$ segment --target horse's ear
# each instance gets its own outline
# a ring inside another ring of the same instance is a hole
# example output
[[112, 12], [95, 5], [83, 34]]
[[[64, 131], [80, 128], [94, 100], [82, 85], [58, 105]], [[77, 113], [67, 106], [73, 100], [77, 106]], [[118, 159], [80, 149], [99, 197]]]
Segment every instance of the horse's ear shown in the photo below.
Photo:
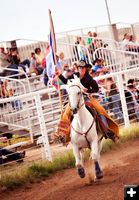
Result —
[[68, 79], [67, 81], [67, 85], [70, 85], [72, 81]]
[[79, 79], [77, 75], [75, 74], [73, 75], [74, 79]]

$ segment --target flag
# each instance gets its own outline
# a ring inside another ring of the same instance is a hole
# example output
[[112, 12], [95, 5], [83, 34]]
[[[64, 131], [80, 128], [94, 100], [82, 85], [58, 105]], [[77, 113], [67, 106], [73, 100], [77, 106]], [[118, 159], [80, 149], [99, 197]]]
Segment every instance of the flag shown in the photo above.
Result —
[[53, 78], [54, 73], [55, 69], [55, 65], [57, 64], [56, 61], [57, 63], [56, 58], [56, 44], [55, 35], [53, 23], [50, 9], [49, 11], [50, 27], [49, 43], [49, 52], [46, 57], [46, 62], [47, 74], [49, 78]]
[[50, 36], [50, 39], [49, 52], [46, 57], [46, 66], [47, 74], [49, 78], [53, 78], [54, 73], [55, 69], [55, 67], [54, 54], [53, 49], [51, 45], [52, 45], [51, 32], [49, 38]]
[[62, 114], [62, 101], [60, 91], [60, 85], [59, 80], [57, 77], [56, 83], [52, 83], [53, 80], [55, 80], [54, 73], [55, 69], [55, 65], [57, 65], [56, 54], [56, 42], [54, 29], [53, 22], [51, 14], [51, 12], [52, 11], [48, 10], [49, 12], [50, 28], [49, 43], [50, 47], [49, 45], [49, 53], [46, 58], [46, 64], [47, 74], [50, 79], [51, 79], [51, 83], [57, 88], [59, 94], [60, 102], [60, 109]]

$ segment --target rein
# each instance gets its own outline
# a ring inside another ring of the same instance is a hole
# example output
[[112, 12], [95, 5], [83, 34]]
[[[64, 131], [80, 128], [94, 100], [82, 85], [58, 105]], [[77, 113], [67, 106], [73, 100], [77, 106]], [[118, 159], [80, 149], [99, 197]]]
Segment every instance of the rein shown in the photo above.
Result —
[[69, 87], [74, 87], [75, 86], [79, 88], [81, 92], [81, 89], [79, 85], [72, 85]]
[[88, 145], [90, 149], [90, 144], [87, 138], [87, 135], [88, 133], [91, 129], [93, 125], [95, 120], [94, 121], [94, 117], [90, 127], [89, 128], [86, 132], [82, 133], [78, 131], [71, 125], [71, 127], [76, 133], [84, 136], [88, 144]]

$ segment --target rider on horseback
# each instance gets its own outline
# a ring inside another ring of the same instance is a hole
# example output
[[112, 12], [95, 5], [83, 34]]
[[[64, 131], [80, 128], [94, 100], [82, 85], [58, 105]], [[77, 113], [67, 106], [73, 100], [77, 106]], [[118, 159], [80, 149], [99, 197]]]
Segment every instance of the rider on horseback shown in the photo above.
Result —
[[[89, 98], [90, 102], [86, 104], [98, 113], [99, 125], [105, 138], [111, 138], [114, 142], [117, 136], [119, 131], [118, 126], [107, 113], [105, 109], [101, 106], [95, 98], [91, 97]], [[83, 84], [82, 91], [84, 94], [88, 93], [90, 94], [98, 92], [99, 89], [98, 86], [97, 82], [89, 75], [89, 68], [93, 67], [91, 65], [86, 63], [84, 60], [80, 60], [78, 64], [78, 72], [73, 73], [78, 76], [80, 79], [82, 86]], [[57, 133], [56, 131], [55, 136], [64, 136], [66, 142], [70, 141], [70, 123], [72, 118], [71, 113], [71, 111], [69, 106], [67, 103], [64, 113], [62, 113], [61, 118], [58, 124]], [[65, 84], [66, 84], [68, 79], [73, 79], [74, 77], [74, 75], [71, 76], [67, 79], [63, 76], [57, 68], [56, 67], [55, 75], [57, 75], [61, 81]]]

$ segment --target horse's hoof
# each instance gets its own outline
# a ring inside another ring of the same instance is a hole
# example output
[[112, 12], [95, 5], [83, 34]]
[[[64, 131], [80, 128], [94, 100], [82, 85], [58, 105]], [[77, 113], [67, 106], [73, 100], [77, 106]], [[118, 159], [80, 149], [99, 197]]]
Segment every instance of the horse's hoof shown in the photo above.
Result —
[[101, 171], [96, 173], [96, 178], [98, 179], [102, 179], [103, 177], [103, 172]]
[[95, 175], [94, 180], [95, 184], [96, 183], [100, 181], [100, 179], [98, 179]]
[[83, 167], [79, 167], [77, 170], [78, 174], [80, 177], [80, 178], [84, 178], [85, 176], [85, 171]]

